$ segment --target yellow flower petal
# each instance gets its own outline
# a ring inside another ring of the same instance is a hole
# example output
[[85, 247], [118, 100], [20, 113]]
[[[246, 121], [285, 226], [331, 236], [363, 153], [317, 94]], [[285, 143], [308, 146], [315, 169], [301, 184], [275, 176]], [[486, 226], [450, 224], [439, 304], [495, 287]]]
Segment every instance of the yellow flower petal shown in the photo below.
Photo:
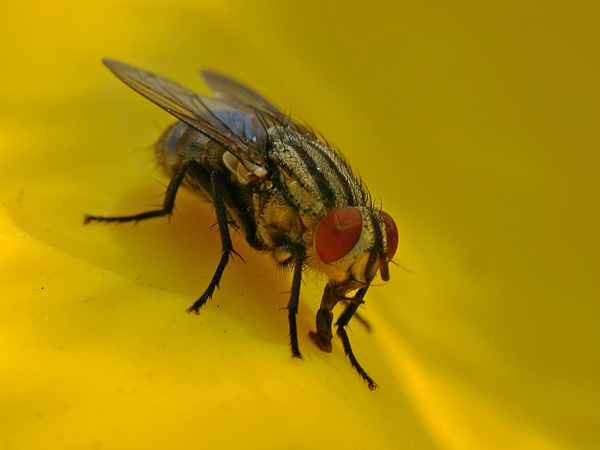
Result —
[[[598, 8], [565, 2], [414, 4], [403, 2], [360, 3], [286, 2], [65, 2], [10, 2], [4, 5], [0, 29], [3, 69], [0, 73], [0, 202], [0, 280], [0, 443], [3, 448], [554, 448], [593, 448], [598, 444], [599, 364], [598, 203], [600, 163], [598, 155]], [[113, 57], [156, 72], [202, 92], [197, 70], [207, 66], [230, 74], [306, 120], [343, 151], [399, 226], [400, 246], [389, 284], [371, 288], [362, 311], [374, 331], [352, 322], [351, 337], [357, 357], [381, 387], [371, 393], [351, 368], [336, 338], [332, 354], [322, 353], [308, 341], [323, 281], [309, 276], [303, 286], [299, 322], [302, 362], [289, 357], [285, 311], [290, 278], [278, 276], [267, 256], [253, 253], [238, 235], [234, 244], [245, 259], [229, 266], [219, 291], [198, 317], [183, 312], [208, 283], [220, 250], [211, 209], [189, 194], [181, 194], [173, 219], [118, 226], [82, 226], [83, 213], [134, 213], [161, 202], [165, 179], [153, 166], [151, 146], [172, 118], [125, 87], [100, 64], [101, 57]]]

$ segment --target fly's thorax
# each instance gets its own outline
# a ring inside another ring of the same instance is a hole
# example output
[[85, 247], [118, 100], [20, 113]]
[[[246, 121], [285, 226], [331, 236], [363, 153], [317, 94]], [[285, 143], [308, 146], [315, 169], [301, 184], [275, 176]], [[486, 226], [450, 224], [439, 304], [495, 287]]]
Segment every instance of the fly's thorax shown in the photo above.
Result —
[[384, 281], [389, 280], [388, 264], [392, 259], [396, 251], [398, 242], [398, 231], [392, 218], [386, 213], [370, 207], [363, 207], [347, 206], [334, 209], [321, 219], [314, 230], [305, 234], [306, 246], [309, 256], [308, 262], [310, 266], [327, 275], [329, 279], [340, 283], [352, 280], [365, 285], [369, 285], [379, 270]]
[[362, 184], [354, 174], [342, 156], [333, 148], [320, 142], [315, 136], [298, 130], [282, 126], [268, 128], [268, 133], [271, 144], [269, 156], [277, 170], [277, 177], [280, 185], [286, 194], [288, 202], [297, 208], [307, 228], [312, 228], [320, 218], [333, 208], [345, 205], [363, 205], [367, 203], [368, 196], [364, 191]]

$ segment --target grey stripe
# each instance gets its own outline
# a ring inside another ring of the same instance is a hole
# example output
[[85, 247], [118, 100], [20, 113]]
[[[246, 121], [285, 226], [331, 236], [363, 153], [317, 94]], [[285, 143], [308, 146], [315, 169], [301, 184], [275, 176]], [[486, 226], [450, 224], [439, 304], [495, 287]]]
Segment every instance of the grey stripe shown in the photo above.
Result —
[[311, 158], [317, 162], [321, 167], [328, 167], [327, 173], [330, 184], [340, 187], [342, 189], [337, 191], [335, 206], [344, 206], [348, 205], [355, 206], [360, 206], [364, 204], [364, 195], [361, 184], [356, 178], [342, 156], [333, 148], [314, 141], [309, 141], [304, 144], [310, 147], [309, 153]]

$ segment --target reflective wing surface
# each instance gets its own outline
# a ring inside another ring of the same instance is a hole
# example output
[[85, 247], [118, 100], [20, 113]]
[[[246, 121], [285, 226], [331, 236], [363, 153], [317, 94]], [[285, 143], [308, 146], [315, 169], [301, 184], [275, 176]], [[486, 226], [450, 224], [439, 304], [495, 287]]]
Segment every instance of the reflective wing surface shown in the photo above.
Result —
[[318, 139], [313, 130], [306, 126], [296, 122], [289, 115], [283, 112], [266, 100], [260, 95], [242, 84], [226, 76], [210, 70], [202, 70], [201, 74], [205, 82], [214, 94], [217, 99], [221, 99], [227, 103], [258, 117], [267, 129], [272, 126], [280, 126], [293, 129], [314, 139]]
[[[260, 117], [259, 113], [274, 114], [273, 119], [278, 120], [278, 115], [284, 115], [252, 91], [223, 76], [209, 72], [210, 86], [228, 92], [220, 98], [212, 98], [201, 96], [178, 84], [158, 75], [139, 69], [117, 61], [105, 59], [104, 63], [116, 76], [133, 89], [180, 120], [211, 138], [228, 150], [242, 162], [261, 166], [264, 161], [264, 152], [267, 136], [264, 124], [273, 121]], [[243, 107], [246, 99], [254, 101], [248, 107]], [[231, 96], [237, 93], [242, 96], [242, 100]], [[252, 112], [252, 105], [256, 105], [256, 110]]]
[[216, 97], [224, 100], [230, 103], [245, 109], [252, 109], [263, 112], [267, 112], [273, 116], [278, 116], [283, 119], [287, 117], [275, 107], [259, 95], [250, 89], [226, 76], [210, 70], [203, 70], [201, 74], [204, 80]]
[[273, 105], [251, 89], [224, 75], [210, 70], [203, 70], [201, 73], [204, 81], [215, 95], [215, 97], [223, 100], [251, 114], [258, 114], [261, 118], [267, 128], [274, 125], [280, 125], [292, 127], [299, 131], [305, 131], [303, 127], [293, 122], [288, 114], [286, 114]]

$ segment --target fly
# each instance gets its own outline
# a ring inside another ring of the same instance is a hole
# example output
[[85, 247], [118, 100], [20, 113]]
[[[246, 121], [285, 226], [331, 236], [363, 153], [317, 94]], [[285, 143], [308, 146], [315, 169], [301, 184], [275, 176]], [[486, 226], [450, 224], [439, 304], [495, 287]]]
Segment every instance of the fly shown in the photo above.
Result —
[[207, 289], [186, 311], [197, 313], [212, 296], [234, 251], [230, 236], [230, 227], [240, 232], [255, 250], [271, 253], [277, 266], [293, 270], [291, 292], [287, 306], [292, 356], [301, 359], [296, 324], [302, 274], [305, 269], [314, 269], [328, 278], [316, 317], [316, 331], [310, 331], [309, 338], [324, 352], [332, 352], [333, 309], [340, 301], [346, 306], [334, 325], [351, 364], [373, 391], [377, 386], [355, 357], [345, 328], [362, 303], [371, 283], [378, 272], [385, 282], [389, 279], [388, 264], [394, 256], [398, 243], [397, 227], [391, 216], [373, 205], [368, 190], [337, 150], [325, 143], [308, 127], [295, 121], [250, 89], [223, 75], [210, 71], [202, 71], [202, 77], [215, 96], [209, 97], [199, 95], [165, 78], [113, 60], [103, 60], [107, 67], [124, 83], [177, 118], [178, 122], [169, 127], [159, 140], [155, 149], [158, 163], [170, 178], [162, 208], [126, 216], [85, 216], [85, 222], [134, 222], [172, 214], [178, 189], [183, 186], [214, 205], [222, 249], [220, 260]]

